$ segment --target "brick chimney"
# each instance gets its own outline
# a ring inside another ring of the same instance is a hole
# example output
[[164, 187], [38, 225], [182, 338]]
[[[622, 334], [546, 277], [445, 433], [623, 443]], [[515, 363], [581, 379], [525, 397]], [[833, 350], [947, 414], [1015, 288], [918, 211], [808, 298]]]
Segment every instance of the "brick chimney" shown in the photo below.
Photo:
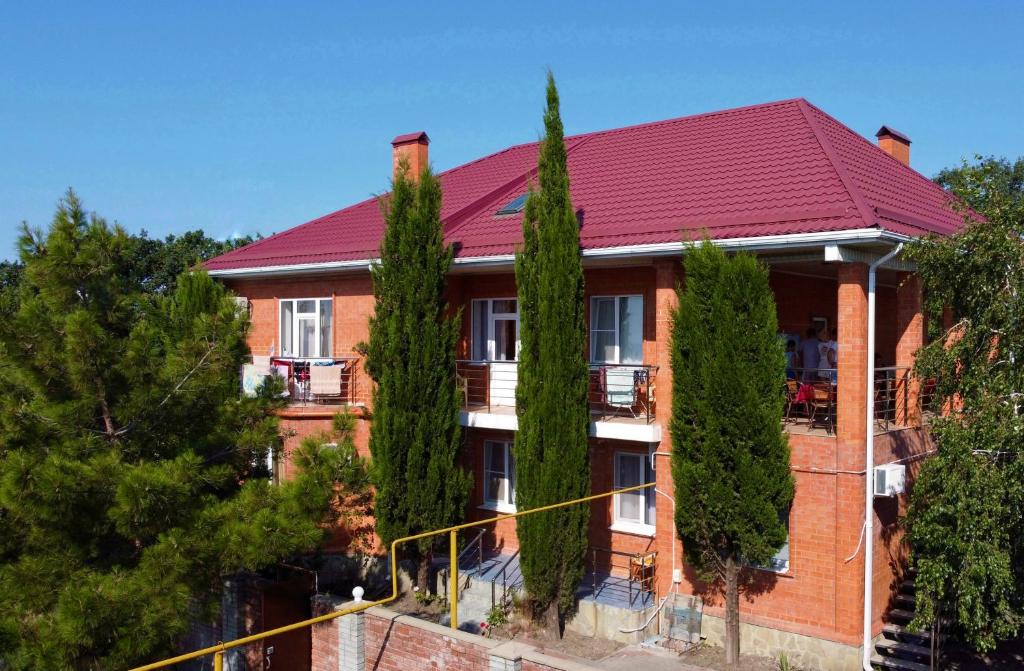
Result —
[[904, 164], [909, 166], [910, 160], [910, 147], [911, 141], [909, 137], [902, 133], [890, 127], [883, 125], [876, 134], [878, 141], [878, 145], [881, 149], [895, 158]]
[[422, 171], [428, 164], [428, 152], [429, 138], [425, 132], [420, 131], [396, 136], [392, 142], [393, 150], [393, 176], [397, 176], [400, 161], [404, 158], [408, 163], [410, 179], [417, 181]]

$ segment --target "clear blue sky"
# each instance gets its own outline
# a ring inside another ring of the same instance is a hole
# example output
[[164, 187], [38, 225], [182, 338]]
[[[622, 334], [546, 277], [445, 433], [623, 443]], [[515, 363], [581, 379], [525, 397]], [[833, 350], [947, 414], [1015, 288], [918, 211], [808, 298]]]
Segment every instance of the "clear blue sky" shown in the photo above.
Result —
[[390, 170], [390, 138], [413, 129], [429, 132], [434, 166], [443, 170], [512, 144], [536, 139], [540, 130], [545, 67], [553, 68], [560, 88], [566, 132], [577, 133], [802, 95], [869, 138], [884, 122], [912, 136], [912, 164], [927, 176], [972, 154], [1024, 155], [1024, 2], [821, 2], [511, 3], [416, 3], [385, 9], [382, 3], [162, 3], [8, 3], [0, 17], [0, 258], [13, 258], [16, 229], [21, 220], [45, 227], [63, 190], [73, 185], [90, 209], [129, 228], [161, 235], [199, 227], [216, 236], [279, 231], [386, 189]]

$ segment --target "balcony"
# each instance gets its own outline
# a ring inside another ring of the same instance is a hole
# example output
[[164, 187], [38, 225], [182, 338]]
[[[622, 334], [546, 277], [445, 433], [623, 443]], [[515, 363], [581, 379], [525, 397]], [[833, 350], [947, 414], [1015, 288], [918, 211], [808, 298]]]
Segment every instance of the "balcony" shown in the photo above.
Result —
[[242, 394], [252, 396], [256, 395], [258, 387], [274, 376], [279, 379], [283, 388], [280, 395], [288, 399], [290, 412], [306, 409], [313, 414], [329, 410], [336, 411], [341, 407], [360, 405], [358, 365], [360, 359], [352, 357], [304, 359], [275, 357], [252, 357], [253, 361], [244, 365], [241, 371]]
[[[796, 369], [795, 378], [787, 379], [785, 415], [783, 421], [786, 431], [796, 434], [834, 436], [838, 404], [836, 383], [838, 376], [837, 369]], [[905, 367], [876, 367], [872, 393], [874, 407], [873, 412], [875, 433], [879, 434], [913, 425], [913, 418], [930, 407], [931, 401], [929, 389], [934, 389], [934, 384], [924, 384], [915, 403], [911, 392], [912, 370]]]
[[[653, 365], [607, 364], [590, 364], [588, 385], [588, 402], [591, 419], [591, 435], [595, 437], [652, 442], [660, 441], [660, 426], [655, 423], [655, 384], [658, 367]], [[517, 362], [498, 361], [457, 361], [457, 382], [463, 409], [462, 425], [480, 428], [515, 430], [519, 427], [515, 409], [515, 393], [517, 381]]]

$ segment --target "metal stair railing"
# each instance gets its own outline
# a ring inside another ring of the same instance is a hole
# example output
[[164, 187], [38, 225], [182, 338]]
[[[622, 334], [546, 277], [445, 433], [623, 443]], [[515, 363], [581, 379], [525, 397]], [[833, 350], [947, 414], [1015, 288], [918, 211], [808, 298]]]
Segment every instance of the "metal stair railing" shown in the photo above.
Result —
[[[491, 580], [491, 607], [493, 608], [500, 603], [503, 607], [507, 605], [506, 602], [509, 592], [508, 588], [509, 586], [508, 582], [509, 576], [508, 568], [519, 555], [518, 548], [503, 564], [498, 574]], [[500, 602], [496, 597], [496, 585], [500, 575], [502, 587], [502, 594]]]
[[[482, 528], [477, 530], [471, 541], [459, 552], [456, 558], [456, 562], [460, 571], [464, 570], [461, 565], [463, 558], [475, 549], [476, 551], [476, 564], [468, 566], [466, 570], [476, 569], [478, 571], [483, 562], [483, 544], [482, 540], [487, 530]], [[446, 597], [448, 590], [448, 585], [452, 571], [450, 566], [442, 570], [446, 587]], [[466, 576], [467, 586], [470, 577]]]

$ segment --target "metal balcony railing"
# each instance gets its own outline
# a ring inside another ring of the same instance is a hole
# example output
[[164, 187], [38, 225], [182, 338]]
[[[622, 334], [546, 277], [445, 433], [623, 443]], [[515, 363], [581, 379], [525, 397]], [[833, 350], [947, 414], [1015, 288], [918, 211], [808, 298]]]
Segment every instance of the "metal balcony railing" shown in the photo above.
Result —
[[[588, 403], [591, 414], [599, 421], [611, 419], [633, 419], [650, 424], [655, 418], [655, 385], [658, 367], [654, 365], [614, 364], [596, 364], [590, 364], [588, 378]], [[469, 411], [492, 412], [498, 407], [513, 407], [516, 382], [515, 363], [459, 360], [456, 365], [458, 390], [461, 396], [463, 408]]]
[[344, 357], [304, 359], [277, 357], [252, 357], [251, 362], [244, 364], [240, 373], [243, 394], [254, 395], [258, 386], [266, 381], [269, 376], [276, 376], [281, 379], [283, 387], [281, 395], [288, 398], [291, 404], [320, 404], [324, 403], [354, 405], [359, 402], [359, 392], [358, 357]]
[[603, 419], [620, 418], [630, 418], [639, 419], [649, 424], [654, 420], [656, 411], [655, 386], [658, 369], [657, 365], [609, 364], [591, 364], [588, 389], [588, 400], [591, 413]]
[[[920, 413], [931, 406], [934, 384], [921, 384], [914, 378], [910, 367], [876, 367], [872, 386], [873, 414], [876, 425], [876, 431], [883, 432], [896, 428], [914, 425], [920, 417]], [[823, 426], [829, 434], [834, 433], [838, 403], [837, 385], [839, 376], [837, 369], [796, 369], [786, 383], [787, 402], [784, 422], [796, 424], [805, 421], [810, 428]]]

